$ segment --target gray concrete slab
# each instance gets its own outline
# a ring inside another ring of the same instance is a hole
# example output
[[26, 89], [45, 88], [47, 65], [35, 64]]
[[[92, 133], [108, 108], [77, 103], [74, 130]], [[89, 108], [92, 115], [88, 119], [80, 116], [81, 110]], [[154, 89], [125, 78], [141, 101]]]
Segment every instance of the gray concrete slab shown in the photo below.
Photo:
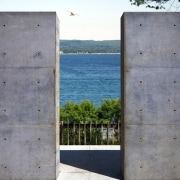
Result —
[[0, 12], [0, 35], [1, 39], [0, 48], [0, 138], [0, 179], [5, 180], [15, 179], [38, 180], [53, 180], [57, 178], [60, 170], [59, 145], [59, 30], [58, 19], [55, 12]]
[[[55, 117], [54, 110], [54, 103], [55, 99], [54, 88], [55, 84], [54, 79], [54, 69], [52, 68], [4, 68], [0, 69], [1, 79], [2, 80], [0, 84], [1, 91], [0, 98], [1, 99], [0, 104], [0, 109], [2, 113], [0, 115], [0, 124], [3, 125], [35, 125], [41, 124], [46, 125], [53, 125]], [[46, 101], [44, 100], [46, 96]]]
[[74, 180], [79, 179], [96, 180], [94, 179], [102, 180], [100, 179], [107, 180], [111, 180], [120, 179], [120, 146], [89, 146], [85, 146], [80, 150], [81, 147], [77, 146], [62, 146], [60, 147], [61, 159], [61, 169], [60, 178], [61, 180], [70, 179]]
[[180, 138], [180, 82], [180, 56], [178, 48], [180, 45], [180, 38], [179, 34], [180, 30], [180, 13], [142, 13], [139, 12], [135, 13], [124, 13], [122, 20], [122, 86], [122, 123], [121, 130], [122, 134], [121, 138], [122, 156], [122, 172], [125, 180], [165, 180], [163, 179], [174, 180], [180, 179]]
[[[55, 67], [56, 63], [56, 35], [59, 34], [58, 31], [59, 28], [57, 26], [57, 31], [55, 28], [58, 21], [55, 15], [57, 13], [53, 12], [12, 12], [14, 13], [6, 12], [1, 12], [0, 18], [1, 26], [0, 30], [1, 38], [1, 42], [5, 42], [0, 44], [0, 50], [1, 54], [0, 55], [1, 59], [0, 63], [0, 67]], [[13, 63], [16, 61], [13, 59], [18, 59], [18, 63]], [[59, 44], [59, 39], [58, 42]]]

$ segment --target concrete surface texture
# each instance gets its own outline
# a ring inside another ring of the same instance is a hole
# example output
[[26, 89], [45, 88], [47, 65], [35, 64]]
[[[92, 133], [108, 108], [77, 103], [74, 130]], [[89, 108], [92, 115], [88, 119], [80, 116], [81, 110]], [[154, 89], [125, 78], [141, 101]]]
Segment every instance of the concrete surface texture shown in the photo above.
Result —
[[0, 35], [1, 39], [0, 48], [0, 138], [0, 180], [18, 179], [29, 180], [35, 179], [40, 180], [49, 180], [58, 178], [59, 170], [59, 132], [58, 128], [59, 116], [59, 58], [58, 54], [59, 50], [59, 33], [58, 20], [55, 12], [0, 12]]
[[61, 145], [60, 148], [61, 158], [61, 162], [60, 166], [61, 172], [59, 178], [59, 180], [116, 180], [120, 179], [120, 146], [116, 145], [108, 146], [109, 145], [103, 146], [104, 145], [96, 146], [97, 145], [91, 146], [84, 146], [86, 145], [80, 146], [82, 145], [76, 146], [73, 145], [69, 146], [65, 146]]
[[142, 13], [124, 13], [121, 20], [122, 24], [121, 34], [122, 40], [122, 107], [123, 111], [122, 130], [122, 173], [125, 180], [176, 180], [180, 179], [180, 55], [179, 51], [180, 43], [180, 13]]

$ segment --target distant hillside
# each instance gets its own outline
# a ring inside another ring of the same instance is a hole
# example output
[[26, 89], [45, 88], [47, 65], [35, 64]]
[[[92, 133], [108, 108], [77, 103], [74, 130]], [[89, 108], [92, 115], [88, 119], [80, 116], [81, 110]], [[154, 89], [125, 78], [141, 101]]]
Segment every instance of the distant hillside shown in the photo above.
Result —
[[102, 41], [84, 40], [60, 40], [60, 51], [64, 53], [120, 53], [120, 40], [106, 40]]

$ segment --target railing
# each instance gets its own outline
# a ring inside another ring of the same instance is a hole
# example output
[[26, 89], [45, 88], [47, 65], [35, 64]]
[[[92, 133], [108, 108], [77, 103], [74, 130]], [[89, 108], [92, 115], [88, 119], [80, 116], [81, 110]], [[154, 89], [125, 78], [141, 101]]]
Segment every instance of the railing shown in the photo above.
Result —
[[64, 123], [62, 120], [60, 123], [60, 145], [112, 145], [119, 145], [120, 143], [120, 122], [116, 123], [111, 123], [103, 124], [93, 123], [85, 124], [87, 123], [82, 124], [72, 123]]

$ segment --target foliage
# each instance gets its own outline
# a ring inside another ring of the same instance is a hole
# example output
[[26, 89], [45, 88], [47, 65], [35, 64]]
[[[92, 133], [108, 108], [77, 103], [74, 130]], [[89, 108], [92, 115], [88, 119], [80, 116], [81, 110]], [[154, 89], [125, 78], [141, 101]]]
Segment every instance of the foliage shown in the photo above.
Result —
[[60, 118], [61, 120], [66, 122], [67, 120], [69, 123], [76, 122], [81, 122], [82, 117], [81, 113], [81, 109], [79, 105], [79, 104], [71, 102], [67, 102], [65, 105], [60, 108]]
[[[134, 5], [138, 6], [143, 5], [148, 5], [145, 7], [152, 8], [159, 10], [157, 9], [165, 9], [164, 5], [168, 2], [172, 1], [170, 0], [130, 0], [131, 4]], [[180, 0], [177, 1], [180, 2]]]
[[104, 123], [105, 122], [109, 122], [113, 123], [114, 122], [118, 122], [119, 119], [120, 121], [120, 111], [121, 113], [120, 99], [116, 100], [117, 99], [105, 99], [100, 107], [97, 108], [97, 113], [98, 119], [99, 121]]
[[104, 99], [101, 105], [96, 107], [91, 101], [87, 100], [82, 101], [80, 104], [71, 102], [67, 102], [65, 105], [60, 108], [60, 121], [68, 122], [70, 123], [74, 122], [79, 123], [85, 123], [96, 122], [100, 123], [113, 122], [118, 122], [119, 119], [120, 121], [120, 111], [121, 113], [120, 99]]
[[81, 113], [81, 117], [83, 122], [87, 122], [88, 123], [94, 121], [92, 122], [96, 121], [97, 117], [96, 112], [96, 108], [92, 102], [87, 100], [84, 100], [80, 105]]
[[84, 40], [60, 40], [60, 51], [62, 51], [64, 53], [120, 53], [120, 40], [106, 40], [102, 41]]

